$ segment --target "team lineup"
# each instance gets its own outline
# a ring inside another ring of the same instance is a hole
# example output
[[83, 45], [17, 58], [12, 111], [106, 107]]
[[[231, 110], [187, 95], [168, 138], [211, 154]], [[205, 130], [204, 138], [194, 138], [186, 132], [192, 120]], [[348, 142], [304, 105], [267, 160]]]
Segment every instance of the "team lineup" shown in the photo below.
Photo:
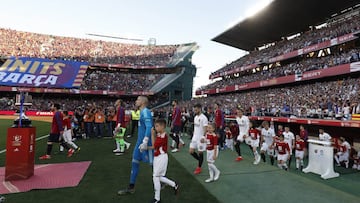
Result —
[[[201, 174], [205, 154], [209, 173], [209, 177], [203, 181], [207, 183], [219, 180], [221, 172], [215, 165], [216, 160], [220, 151], [228, 148], [232, 150], [234, 145], [237, 156], [235, 161], [240, 162], [242, 159], [240, 144], [245, 142], [253, 152], [254, 160], [253, 164], [256, 165], [262, 160], [266, 163], [266, 154], [270, 159], [271, 164], [274, 165], [275, 159], [279, 168], [286, 170], [289, 168], [293, 151], [295, 151], [296, 165], [296, 170], [302, 170], [304, 155], [306, 148], [306, 143], [307, 135], [306, 131], [295, 137], [288, 126], [284, 128], [279, 124], [277, 133], [275, 133], [274, 124], [264, 121], [258, 128], [245, 116], [242, 108], [237, 108], [236, 112], [235, 123], [225, 124], [224, 114], [221, 109], [221, 104], [215, 104], [214, 122], [210, 122], [204, 113], [201, 104], [195, 104], [193, 108], [194, 114], [194, 126], [189, 147], [189, 153], [196, 161], [194, 175]], [[118, 191], [118, 195], [129, 195], [135, 193], [135, 185], [138, 174], [140, 170], [139, 163], [141, 162], [148, 163], [153, 169], [153, 177], [154, 197], [151, 202], [161, 202], [160, 194], [161, 188], [167, 185], [173, 188], [175, 195], [179, 195], [180, 185], [179, 181], [174, 181], [166, 177], [168, 162], [168, 136], [172, 138], [174, 143], [172, 152], [175, 156], [179, 149], [180, 144], [185, 145], [181, 138], [179, 123], [179, 107], [176, 100], [172, 102], [173, 106], [170, 129], [170, 136], [166, 131], [166, 120], [161, 118], [154, 121], [151, 111], [147, 108], [148, 100], [146, 96], [139, 96], [135, 103], [140, 111], [140, 118], [138, 124], [138, 137], [133, 151], [129, 185], [124, 189]], [[115, 128], [114, 134], [119, 134], [118, 131], [124, 132], [125, 128], [120, 125]], [[116, 139], [124, 140], [124, 133], [121, 133], [121, 138], [115, 136]], [[125, 150], [125, 144], [120, 144], [120, 151]], [[116, 141], [116, 143], [123, 143], [124, 141]]]
[[[235, 116], [226, 120], [220, 103], [214, 103], [214, 116], [209, 119], [201, 104], [194, 104], [193, 109], [193, 130], [190, 136], [189, 153], [195, 160], [193, 175], [197, 175], [203, 172], [204, 155], [208, 166], [209, 177], [204, 180], [205, 184], [220, 180], [221, 171], [215, 164], [220, 152], [227, 149], [236, 152], [235, 162], [243, 161], [241, 146], [248, 146], [253, 156], [253, 164], [258, 165], [261, 161], [265, 162], [269, 159], [271, 165], [277, 165], [281, 169], [288, 171], [293, 157], [295, 158], [295, 170], [302, 171], [304, 167], [304, 160], [307, 156], [308, 144], [308, 132], [301, 124], [299, 134], [294, 135], [289, 126], [280, 125], [275, 126], [274, 122], [263, 121], [260, 126], [256, 126], [254, 122], [249, 120], [241, 107], [237, 107]], [[179, 195], [181, 182], [166, 177], [168, 162], [169, 143], [168, 136], [173, 139], [171, 148], [174, 155], [180, 151], [180, 146], [184, 147], [185, 143], [182, 139], [181, 121], [182, 117], [177, 100], [172, 101], [172, 114], [168, 121], [162, 118], [155, 119], [151, 111], [147, 106], [149, 102], [147, 96], [139, 96], [135, 102], [135, 109], [138, 114], [136, 122], [137, 126], [137, 140], [133, 148], [129, 183], [127, 187], [118, 191], [117, 195], [130, 195], [135, 193], [135, 187], [140, 169], [140, 162], [147, 163], [152, 169], [153, 173], [152, 177], [154, 192], [154, 198], [150, 201], [156, 203], [161, 202], [161, 191], [166, 185], [173, 188], [175, 195]], [[40, 160], [50, 159], [54, 143], [60, 143], [60, 151], [67, 150], [67, 156], [71, 157], [74, 153], [79, 152], [80, 148], [72, 139], [73, 134], [68, 112], [60, 110], [60, 105], [55, 103], [51, 107], [54, 114], [52, 122], [45, 155], [39, 157]], [[125, 120], [125, 110], [122, 100], [118, 99], [115, 103], [114, 124], [113, 136], [116, 147], [113, 151], [115, 155], [123, 155], [131, 144], [124, 140], [127, 127]], [[349, 150], [351, 146], [344, 138], [340, 137], [338, 151], [333, 155], [338, 167], [342, 162], [348, 168], [349, 162]], [[319, 132], [319, 140], [331, 142], [333, 138], [320, 127]], [[127, 137], [131, 137], [134, 132], [133, 128]], [[167, 131], [167, 123], [170, 123], [169, 135]]]

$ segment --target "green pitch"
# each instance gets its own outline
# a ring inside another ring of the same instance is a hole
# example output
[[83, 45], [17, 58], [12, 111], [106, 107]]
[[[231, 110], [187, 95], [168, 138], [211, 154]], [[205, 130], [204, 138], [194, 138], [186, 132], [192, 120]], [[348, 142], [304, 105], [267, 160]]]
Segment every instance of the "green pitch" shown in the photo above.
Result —
[[[228, 150], [221, 151], [215, 164], [221, 172], [219, 180], [211, 183], [206, 183], [203, 181], [209, 177], [206, 163], [204, 163], [203, 172], [195, 178], [214, 195], [215, 195], [220, 202], [228, 203], [239, 202], [252, 202], [256, 203], [261, 202], [322, 202], [333, 203], [344, 202], [348, 203], [353, 202], [360, 202], [360, 171], [339, 167], [335, 167], [335, 171], [340, 172], [340, 177], [332, 179], [324, 180], [318, 175], [310, 173], [306, 174], [295, 170], [295, 159], [291, 164], [290, 171], [281, 170], [277, 167], [271, 165], [268, 156], [266, 164], [261, 161], [259, 165], [254, 165], [252, 153], [247, 145], [242, 144], [241, 147], [244, 160], [240, 162], [235, 162], [236, 152]], [[191, 158], [185, 149], [173, 156], [190, 172], [194, 171], [196, 164], [195, 159]], [[184, 141], [190, 141], [185, 137]]]
[[[36, 144], [36, 155], [35, 160], [36, 164], [55, 163], [82, 161], [92, 161], [90, 166], [84, 177], [81, 181], [78, 187], [64, 188], [48, 190], [35, 190], [24, 193], [9, 194], [5, 195], [6, 202], [25, 203], [33, 202], [40, 203], [58, 202], [75, 203], [96, 203], [141, 202], [148, 202], [153, 199], [152, 171], [150, 166], [145, 164], [141, 164], [136, 187], [136, 193], [128, 196], [118, 196], [117, 191], [128, 186], [131, 163], [131, 155], [133, 148], [133, 144], [124, 156], [115, 156], [112, 151], [116, 145], [113, 139], [95, 139], [75, 141], [81, 147], [81, 151], [68, 159], [65, 154], [55, 154], [58, 150], [58, 146], [54, 147], [52, 159], [48, 161], [41, 161], [37, 159], [40, 155], [43, 155], [46, 149], [46, 139], [39, 140]], [[177, 161], [171, 155], [169, 158], [168, 177], [179, 181], [181, 185], [180, 193], [178, 197], [175, 196], [173, 191], [170, 187], [166, 187], [161, 194], [162, 198], [162, 202], [218, 202], [216, 198], [209, 192]], [[6, 135], [7, 128], [12, 124], [12, 120], [0, 120], [0, 150], [5, 149]], [[37, 138], [49, 133], [50, 123], [33, 121], [33, 126], [37, 126]], [[4, 166], [5, 162], [5, 152], [0, 155], [0, 166]], [[128, 141], [135, 142], [137, 138], [130, 138]]]

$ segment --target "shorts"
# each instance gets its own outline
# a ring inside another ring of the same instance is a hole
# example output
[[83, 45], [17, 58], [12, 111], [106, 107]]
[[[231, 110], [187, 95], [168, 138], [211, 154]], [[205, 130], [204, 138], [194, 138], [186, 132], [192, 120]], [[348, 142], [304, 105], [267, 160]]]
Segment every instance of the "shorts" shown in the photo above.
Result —
[[256, 148], [259, 147], [259, 139], [255, 139], [257, 140], [251, 140], [250, 145], [250, 146], [254, 148], [255, 146]]
[[270, 148], [267, 143], [263, 142], [265, 143], [262, 143], [262, 145], [260, 151], [268, 152], [266, 153], [270, 156], [274, 156], [275, 154], [275, 150], [274, 149], [270, 149]]
[[284, 161], [285, 163], [288, 159], [288, 154], [278, 154], [277, 157], [278, 162], [279, 161]]
[[137, 162], [141, 161], [145, 163], [149, 163], [151, 166], [153, 163], [154, 158], [153, 151], [154, 150], [146, 150], [142, 152], [140, 152], [139, 145], [141, 144], [137, 144], [134, 148], [133, 155], [133, 162]]
[[49, 137], [48, 138], [48, 142], [60, 143], [59, 142], [60, 134], [58, 133], [54, 134], [56, 133], [50, 133]]
[[153, 175], [154, 177], [158, 177], [165, 176], [166, 174], [168, 162], [168, 154], [166, 153], [162, 154], [158, 154], [160, 155], [154, 157], [153, 166]]
[[250, 136], [247, 136], [245, 139], [245, 143], [251, 146], [252, 144], [252, 140]]
[[338, 157], [340, 162], [347, 161], [349, 161], [349, 153], [345, 152], [347, 153], [339, 152], [336, 154]]
[[295, 157], [298, 158], [303, 159], [304, 157], [304, 151], [296, 150], [295, 151]]
[[190, 144], [190, 148], [195, 149], [196, 149], [200, 152], [202, 152], [206, 150], [206, 141], [205, 143], [201, 143], [200, 140], [193, 140], [195, 139], [191, 140]]
[[72, 141], [72, 137], [71, 130], [64, 130], [63, 135], [62, 135], [65, 142], [67, 143]]
[[[213, 158], [215, 152], [214, 148], [213, 150], [207, 150], [207, 162], [210, 163], [215, 163], [215, 160]], [[218, 156], [218, 152], [217, 150], [216, 157]]]
[[238, 135], [236, 139], [238, 141], [243, 142], [244, 140], [243, 136], [239, 135]]
[[181, 130], [181, 126], [177, 126], [175, 124], [171, 130], [171, 132], [176, 134], [180, 133]]

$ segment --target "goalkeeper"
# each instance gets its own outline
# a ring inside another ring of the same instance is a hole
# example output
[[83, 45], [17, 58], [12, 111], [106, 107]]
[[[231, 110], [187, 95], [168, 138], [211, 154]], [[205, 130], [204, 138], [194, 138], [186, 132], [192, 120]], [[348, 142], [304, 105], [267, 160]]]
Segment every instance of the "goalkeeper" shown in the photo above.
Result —
[[120, 155], [124, 154], [125, 150], [125, 144], [124, 135], [126, 130], [127, 129], [120, 126], [115, 128], [113, 138], [115, 138], [116, 145], [116, 149], [112, 151], [116, 154], [114, 155]]
[[132, 165], [130, 177], [130, 181], [129, 186], [125, 189], [117, 191], [119, 195], [133, 194], [135, 191], [135, 184], [136, 180], [139, 170], [139, 165], [140, 161], [147, 163], [151, 166], [153, 162], [153, 150], [147, 147], [152, 146], [151, 133], [151, 129], [153, 126], [153, 120], [151, 112], [147, 107], [148, 103], [148, 98], [144, 96], [139, 96], [134, 104], [140, 109], [140, 117], [138, 129], [138, 136], [136, 144], [134, 148], [132, 160]]

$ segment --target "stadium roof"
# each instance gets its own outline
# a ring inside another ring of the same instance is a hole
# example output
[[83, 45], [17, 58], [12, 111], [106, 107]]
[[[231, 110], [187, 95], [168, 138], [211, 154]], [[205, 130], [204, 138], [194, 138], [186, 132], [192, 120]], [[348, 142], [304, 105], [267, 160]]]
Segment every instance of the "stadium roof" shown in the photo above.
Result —
[[281, 37], [289, 36], [304, 31], [309, 30], [309, 26], [318, 25], [324, 22], [333, 15], [353, 6], [360, 4], [360, 0], [274, 0], [270, 5], [252, 17], [245, 19], [231, 28], [212, 39], [214, 41], [245, 50], [250, 51], [265, 44], [281, 40]]

